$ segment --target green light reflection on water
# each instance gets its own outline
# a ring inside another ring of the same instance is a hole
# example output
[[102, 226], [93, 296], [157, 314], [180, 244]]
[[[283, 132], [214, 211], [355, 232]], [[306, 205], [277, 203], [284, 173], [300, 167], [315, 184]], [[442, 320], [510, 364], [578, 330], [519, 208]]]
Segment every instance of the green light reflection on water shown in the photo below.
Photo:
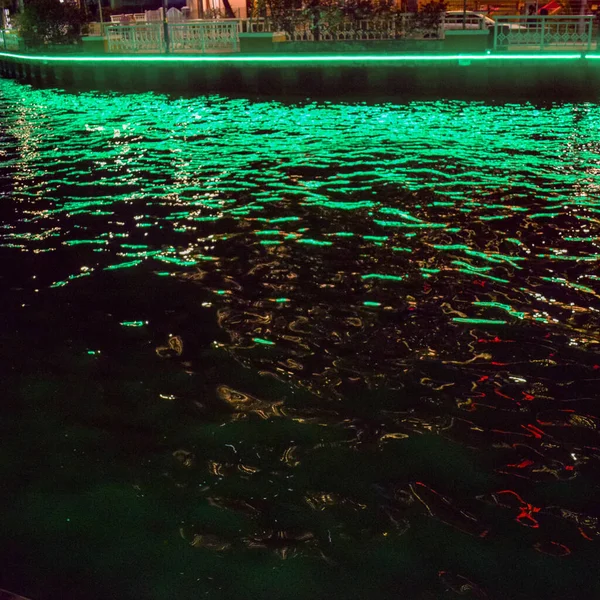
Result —
[[540, 213], [530, 214], [529, 217], [530, 219], [547, 218], [552, 218], [556, 217], [560, 215], [560, 213], [554, 212], [550, 212], [548, 213]]
[[299, 243], [308, 245], [323, 246], [332, 246], [333, 242], [322, 240], [318, 240], [307, 238], [296, 239], [297, 243]]
[[[356, 210], [364, 208], [369, 208], [375, 206], [375, 203], [370, 201], [350, 202], [340, 202], [328, 200], [323, 200], [319, 201], [310, 202], [311, 205], [316, 205], [321, 206], [332, 209], [349, 211]], [[351, 191], [356, 191], [352, 189]]]
[[[188, 274], [200, 269], [230, 276], [220, 259], [239, 243], [255, 255], [280, 261], [288, 272], [299, 266], [325, 286], [327, 281], [343, 282], [346, 275], [378, 283], [369, 288], [371, 294], [397, 293], [428, 276], [443, 273], [427, 282], [433, 286], [452, 277], [494, 300], [515, 278], [531, 276], [531, 284], [556, 283], [564, 293], [595, 293], [592, 288], [568, 281], [586, 276], [577, 271], [560, 281], [544, 279], [549, 269], [569, 271], [600, 258], [578, 245], [576, 255], [563, 242], [596, 242], [599, 182], [596, 137], [600, 116], [589, 106], [584, 116], [575, 106], [557, 106], [545, 111], [531, 105], [493, 106], [459, 102], [414, 103], [409, 105], [256, 102], [218, 97], [175, 100], [153, 95], [76, 95], [36, 91], [1, 82], [2, 90], [19, 109], [8, 126], [23, 152], [8, 165], [19, 173], [16, 195], [30, 211], [26, 217], [32, 234], [19, 239], [21, 251], [32, 248], [40, 227], [64, 219], [55, 244], [83, 263], [105, 270], [136, 268], [151, 257], [150, 265]], [[297, 222], [310, 226], [304, 238], [301, 231], [257, 230]], [[353, 269], [336, 268], [337, 281], [328, 270], [340, 254]], [[269, 288], [268, 295], [287, 294], [295, 305], [295, 297], [284, 285]], [[88, 218], [110, 230], [94, 239]], [[53, 285], [62, 286], [83, 276], [66, 273]], [[61, 144], [56, 139], [62, 127], [73, 138]], [[216, 290], [226, 303], [239, 292]], [[319, 252], [309, 246], [330, 246], [345, 238], [328, 252]], [[85, 180], [92, 171], [99, 176], [94, 183]], [[286, 255], [293, 252], [296, 263], [286, 263]], [[578, 118], [586, 124], [573, 133]], [[363, 306], [382, 306], [373, 300]], [[47, 175], [49, 164], [58, 170]]]
[[272, 346], [276, 344], [274, 342], [261, 338], [255, 337], [253, 338], [252, 338], [255, 343], [262, 345], [267, 345]]
[[388, 236], [383, 236], [367, 235], [363, 235], [363, 239], [367, 240], [376, 241], [385, 241], [389, 239]]
[[513, 215], [483, 215], [478, 218], [483, 221], [501, 220], [506, 219], [511, 217]]
[[482, 278], [501, 283], [506, 283], [506, 284], [510, 283], [509, 280], [493, 276], [483, 273], [474, 271], [470, 269], [457, 269], [457, 271], [471, 275], [475, 275], [479, 278]]
[[125, 269], [134, 267], [142, 263], [142, 262], [141, 258], [140, 260], [135, 260], [133, 261], [116, 264], [105, 267], [105, 270], [110, 270]]
[[395, 221], [384, 221], [375, 219], [374, 222], [379, 225], [386, 227], [404, 228], [413, 229], [427, 229], [446, 228], [448, 224], [436, 223], [419, 223]]
[[120, 323], [120, 325], [126, 327], [137, 328], [142, 327], [148, 323], [144, 321], [124, 321]]
[[523, 268], [516, 264], [515, 261], [525, 261], [524, 257], [504, 255], [499, 253], [489, 253], [473, 250], [468, 246], [461, 244], [452, 244], [446, 245], [434, 244], [434, 248], [441, 250], [461, 250], [467, 255], [480, 258], [489, 262], [500, 263], [506, 262], [518, 270]]
[[540, 258], [549, 258], [555, 260], [565, 261], [586, 262], [595, 262], [600, 260], [600, 255], [582, 256], [572, 256], [556, 254], [537, 254], [536, 256]]
[[409, 221], [420, 223], [424, 222], [423, 220], [413, 216], [405, 211], [394, 208], [387, 208], [383, 207], [385, 208], [380, 208], [379, 212], [383, 214], [392, 214], [396, 216], [399, 216]]
[[482, 266], [478, 267], [473, 265], [472, 264], [457, 260], [455, 260], [451, 263], [458, 265], [467, 269], [478, 273], [485, 272], [492, 270], [494, 268], [487, 266]]
[[508, 323], [504, 320], [485, 319], [473, 318], [464, 318], [456, 317], [451, 320], [454, 322], [461, 323], [478, 324], [501, 325]]
[[163, 262], [174, 264], [181, 266], [193, 266], [197, 264], [197, 261], [193, 260], [189, 260], [181, 259], [180, 258], [161, 255], [159, 255], [155, 258]]
[[373, 279], [377, 279], [395, 281], [402, 281], [406, 279], [406, 276], [399, 276], [382, 274], [370, 273], [360, 277], [364, 280]]
[[105, 240], [67, 240], [62, 243], [69, 246], [70, 246], [90, 244], [91, 245], [107, 245], [109, 241]]
[[511, 315], [519, 319], [525, 319], [525, 313], [516, 311], [509, 305], [504, 304], [496, 302], [475, 301], [471, 303], [475, 306], [488, 307], [498, 308], [507, 312]]
[[581, 291], [585, 293], [596, 294], [596, 292], [590, 287], [568, 281], [567, 279], [560, 277], [540, 277], [541, 280], [553, 283], [558, 283], [571, 288]]

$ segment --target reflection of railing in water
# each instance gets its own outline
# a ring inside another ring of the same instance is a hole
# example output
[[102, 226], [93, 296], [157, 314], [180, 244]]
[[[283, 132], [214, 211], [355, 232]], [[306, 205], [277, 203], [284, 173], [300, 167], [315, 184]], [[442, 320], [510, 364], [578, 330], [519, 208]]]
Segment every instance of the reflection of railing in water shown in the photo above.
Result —
[[[197, 22], [168, 24], [169, 40], [169, 50], [175, 52], [235, 52], [239, 50], [239, 42], [237, 21], [205, 21]], [[123, 25], [111, 26], [107, 28], [109, 53], [153, 53], [165, 51], [164, 28], [163, 23], [148, 23], [139, 25]]]
[[509, 16], [497, 17], [494, 29], [494, 49], [505, 49], [516, 46], [525, 46], [543, 50], [548, 47], [576, 47], [582, 50], [589, 50], [592, 42], [593, 16], [564, 15], [554, 16], [537, 16]]

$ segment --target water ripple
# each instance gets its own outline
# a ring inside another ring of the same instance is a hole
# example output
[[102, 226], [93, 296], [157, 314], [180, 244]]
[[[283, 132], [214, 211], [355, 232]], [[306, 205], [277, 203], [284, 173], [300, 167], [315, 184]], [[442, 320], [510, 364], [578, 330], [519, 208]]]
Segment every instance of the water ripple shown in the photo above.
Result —
[[[143, 339], [137, 351], [156, 402], [155, 415], [166, 415], [173, 432], [165, 443], [159, 417], [137, 434], [135, 490], [152, 496], [163, 485], [185, 505], [198, 504], [178, 526], [182, 547], [235, 559], [248, 553], [321, 562], [331, 572], [357, 564], [359, 551], [366, 557], [354, 593], [347, 584], [346, 597], [365, 597], [369, 568], [381, 575], [377, 596], [393, 598], [397, 565], [413, 572], [403, 584], [413, 597], [434, 598], [446, 593], [481, 598], [568, 598], [575, 573], [584, 573], [600, 532], [594, 504], [599, 459], [597, 390], [600, 379], [600, 275], [600, 111], [599, 106], [417, 102], [406, 104], [286, 103], [212, 97], [174, 99], [155, 95], [74, 95], [1, 81], [0, 86], [0, 185], [1, 201], [0, 252], [25, 266], [27, 277], [8, 282], [31, 303], [39, 290], [73, 306], [92, 304], [116, 336], [111, 345], [86, 350], [92, 360]], [[114, 418], [124, 436], [129, 409], [105, 399], [97, 413], [78, 424], [94, 431], [112, 430]], [[161, 317], [151, 311], [150, 281], [161, 281], [166, 307]], [[570, 555], [579, 556], [577, 570], [561, 570], [562, 584], [543, 574]], [[242, 584], [230, 583], [229, 592], [203, 580], [208, 594], [241, 597]], [[121, 280], [120, 294], [132, 294], [113, 311], [108, 287]], [[471, 551], [499, 565], [489, 570], [466, 559]], [[305, 597], [321, 593], [303, 582]], [[154, 469], [147, 473], [145, 447]]]

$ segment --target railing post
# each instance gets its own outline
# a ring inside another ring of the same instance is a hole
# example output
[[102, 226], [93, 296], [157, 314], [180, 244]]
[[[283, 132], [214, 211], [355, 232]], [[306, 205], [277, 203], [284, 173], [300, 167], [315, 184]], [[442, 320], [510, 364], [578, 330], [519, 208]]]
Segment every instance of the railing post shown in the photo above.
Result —
[[496, 51], [497, 49], [497, 42], [498, 30], [501, 25], [500, 23], [496, 22], [494, 26], [494, 33], [493, 46], [493, 50]]
[[162, 5], [163, 3], [163, 27], [164, 43], [165, 53], [168, 54], [170, 50], [169, 37], [169, 28], [167, 15], [168, 5], [168, 0], [163, 0]]
[[592, 38], [593, 22], [592, 17], [588, 18], [587, 29], [588, 30], [587, 41], [586, 51], [590, 52], [591, 48]]
[[545, 36], [545, 32], [547, 20], [546, 20], [545, 16], [541, 16], [541, 33], [540, 46], [540, 50], [544, 50]]

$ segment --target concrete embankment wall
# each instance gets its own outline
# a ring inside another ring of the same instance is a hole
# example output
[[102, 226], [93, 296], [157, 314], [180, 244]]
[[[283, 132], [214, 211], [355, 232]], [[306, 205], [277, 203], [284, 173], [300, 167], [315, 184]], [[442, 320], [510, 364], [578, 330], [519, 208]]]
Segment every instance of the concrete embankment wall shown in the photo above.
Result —
[[309, 56], [305, 55], [249, 56], [234, 55], [205, 57], [189, 56], [70, 57], [13, 55], [4, 53], [0, 55], [0, 75], [38, 86], [80, 90], [123, 91], [127, 92], [152, 91], [182, 94], [210, 93], [318, 97], [360, 97], [373, 96], [484, 99], [579, 100], [597, 101], [600, 96], [600, 57], [577, 55], [447, 55]]

